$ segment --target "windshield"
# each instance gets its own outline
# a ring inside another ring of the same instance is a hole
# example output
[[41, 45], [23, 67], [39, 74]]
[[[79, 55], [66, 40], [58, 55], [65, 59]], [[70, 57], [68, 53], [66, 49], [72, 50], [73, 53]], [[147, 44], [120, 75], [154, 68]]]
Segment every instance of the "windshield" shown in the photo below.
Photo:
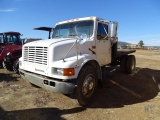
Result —
[[11, 44], [21, 44], [20, 34], [6, 34], [5, 39], [6, 37], [6, 43]]
[[81, 21], [68, 23], [57, 25], [54, 30], [52, 37], [53, 38], [69, 37], [76, 36], [80, 37], [82, 34], [86, 34], [88, 37], [92, 36], [93, 32], [93, 20], [84, 20], [86, 21]]

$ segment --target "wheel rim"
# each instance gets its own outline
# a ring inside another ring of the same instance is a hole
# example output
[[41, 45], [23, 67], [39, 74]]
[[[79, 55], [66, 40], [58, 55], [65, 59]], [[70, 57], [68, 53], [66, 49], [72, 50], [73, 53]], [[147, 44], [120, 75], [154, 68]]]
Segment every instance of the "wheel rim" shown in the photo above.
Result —
[[85, 79], [83, 83], [82, 89], [82, 93], [84, 97], [88, 98], [89, 97], [93, 94], [95, 85], [95, 79], [93, 75], [91, 74], [89, 75], [85, 78]]

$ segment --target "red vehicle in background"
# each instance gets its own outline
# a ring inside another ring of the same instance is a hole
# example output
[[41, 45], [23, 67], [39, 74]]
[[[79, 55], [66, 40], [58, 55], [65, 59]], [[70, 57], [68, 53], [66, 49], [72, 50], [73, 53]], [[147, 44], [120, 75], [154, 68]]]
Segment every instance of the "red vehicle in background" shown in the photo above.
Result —
[[[41, 40], [40, 38], [36, 38], [24, 39], [23, 40], [19, 37], [22, 35], [18, 32], [3, 32], [5, 33], [0, 33], [0, 66], [2, 66], [2, 67], [7, 69], [8, 70], [12, 70], [17, 73], [19, 72], [19, 59], [22, 55], [22, 44], [27, 44], [25, 43], [31, 42], [37, 40]], [[48, 27], [37, 27], [39, 28], [34, 28], [34, 30], [40, 30], [49, 32], [48, 37], [49, 40], [51, 37], [51, 32], [53, 32], [54, 28]]]
[[[22, 53], [22, 42], [20, 36], [22, 35], [18, 32], [2, 32], [4, 33], [0, 33], [0, 65], [5, 68], [14, 70], [18, 61], [18, 58], [21, 57]], [[9, 57], [6, 57], [7, 56]]]

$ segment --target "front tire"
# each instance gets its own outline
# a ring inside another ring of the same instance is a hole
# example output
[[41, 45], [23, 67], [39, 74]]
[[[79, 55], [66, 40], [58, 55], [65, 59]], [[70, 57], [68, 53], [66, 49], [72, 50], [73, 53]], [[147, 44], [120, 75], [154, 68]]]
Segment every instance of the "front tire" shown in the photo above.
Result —
[[97, 88], [97, 75], [94, 67], [92, 66], [86, 66], [84, 69], [83, 67], [78, 77], [77, 81], [77, 85], [76, 94], [78, 103], [82, 106], [84, 106], [88, 104], [92, 98]]
[[13, 63], [13, 70], [15, 73], [19, 73], [19, 60], [17, 58]]
[[4, 60], [2, 62], [2, 66], [3, 68], [8, 70], [11, 71], [12, 69], [11, 65], [8, 63], [6, 64]]

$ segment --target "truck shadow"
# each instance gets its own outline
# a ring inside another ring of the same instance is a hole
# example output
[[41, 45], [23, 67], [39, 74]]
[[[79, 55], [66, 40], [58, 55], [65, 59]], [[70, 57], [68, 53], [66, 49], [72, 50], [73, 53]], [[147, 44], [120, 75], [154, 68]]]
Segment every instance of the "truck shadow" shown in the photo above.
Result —
[[84, 107], [80, 107], [69, 109], [59, 110], [61, 109], [55, 108], [38, 108], [30, 109], [22, 110], [8, 111], [4, 111], [0, 106], [0, 119], [3, 120], [67, 120], [61, 116], [63, 115], [70, 114], [72, 114], [84, 111], [85, 109]]
[[105, 83], [102, 88], [97, 90], [94, 100], [86, 107], [93, 108], [118, 108], [123, 107], [126, 105], [130, 105], [142, 102], [148, 101], [152, 99], [157, 96], [158, 92], [160, 92], [160, 70], [155, 70], [147, 68], [136, 68], [136, 70], [134, 74], [129, 75], [122, 73], [116, 67], [115, 71], [112, 72], [104, 75]]

